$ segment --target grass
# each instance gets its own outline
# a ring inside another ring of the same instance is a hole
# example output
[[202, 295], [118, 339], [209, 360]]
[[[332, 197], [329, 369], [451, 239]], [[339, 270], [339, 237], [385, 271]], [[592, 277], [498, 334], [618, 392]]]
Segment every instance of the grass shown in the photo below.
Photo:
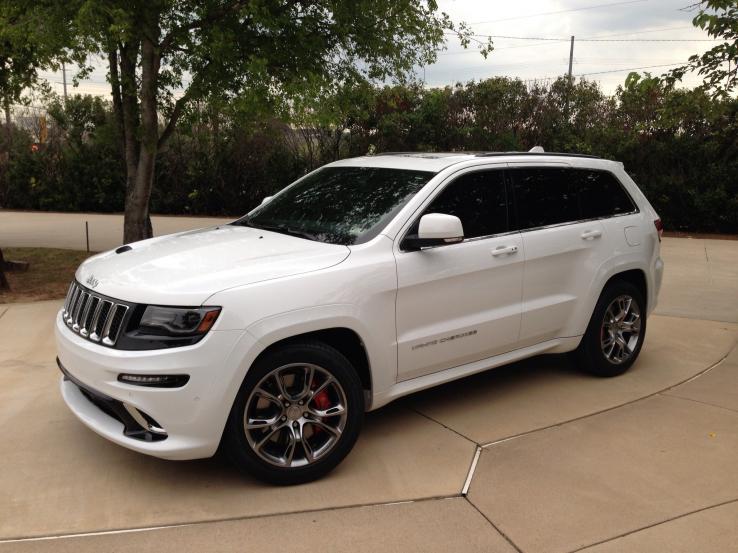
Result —
[[5, 272], [10, 285], [10, 291], [0, 290], [0, 303], [30, 302], [43, 300], [64, 298], [78, 266], [88, 257], [94, 254], [82, 251], [46, 248], [3, 248], [3, 253], [6, 261], [25, 261], [29, 263], [29, 269], [24, 272]]

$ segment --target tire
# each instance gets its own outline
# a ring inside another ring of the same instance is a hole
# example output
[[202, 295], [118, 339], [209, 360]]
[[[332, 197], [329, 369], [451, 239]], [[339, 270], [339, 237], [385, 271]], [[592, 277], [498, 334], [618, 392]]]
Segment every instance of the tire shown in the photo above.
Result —
[[304, 483], [318, 479], [336, 467], [352, 449], [359, 435], [364, 415], [364, 400], [361, 382], [353, 366], [339, 351], [321, 342], [306, 341], [286, 345], [260, 357], [248, 371], [232, 407], [224, 434], [224, 451], [234, 465], [243, 472], [271, 484], [288, 485]]
[[[622, 374], [628, 370], [638, 357], [646, 335], [646, 304], [641, 290], [629, 282], [617, 280], [608, 284], [603, 291], [596, 305], [586, 331], [575, 353], [579, 366], [585, 371], [598, 376], [611, 377]], [[620, 322], [622, 308], [630, 301], [625, 317]]]

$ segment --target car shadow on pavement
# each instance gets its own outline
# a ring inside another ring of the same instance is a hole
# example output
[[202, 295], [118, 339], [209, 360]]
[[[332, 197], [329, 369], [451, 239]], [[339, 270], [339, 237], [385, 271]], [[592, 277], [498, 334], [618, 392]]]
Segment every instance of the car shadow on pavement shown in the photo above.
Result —
[[478, 444], [483, 445], [594, 413], [637, 398], [639, 393], [631, 383], [643, 369], [642, 364], [636, 363], [627, 374], [616, 379], [596, 377], [580, 370], [571, 354], [547, 354], [492, 369], [408, 396], [401, 403]]

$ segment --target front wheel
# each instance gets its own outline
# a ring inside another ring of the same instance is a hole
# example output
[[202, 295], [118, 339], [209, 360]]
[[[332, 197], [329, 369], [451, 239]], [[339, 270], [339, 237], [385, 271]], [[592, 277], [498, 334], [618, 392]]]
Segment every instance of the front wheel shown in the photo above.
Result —
[[364, 413], [363, 391], [356, 371], [342, 354], [328, 345], [318, 342], [304, 342], [286, 345], [263, 356], [251, 367], [240, 389], [231, 411], [224, 437], [226, 452], [237, 467], [262, 480], [275, 484], [297, 484], [317, 479], [336, 467], [352, 448], [358, 436]]
[[627, 371], [639, 355], [645, 337], [646, 327], [646, 316], [644, 296], [637, 287], [627, 281], [616, 281], [607, 285], [598, 301], [587, 329], [576, 352], [577, 359], [582, 369], [599, 376], [617, 376]]

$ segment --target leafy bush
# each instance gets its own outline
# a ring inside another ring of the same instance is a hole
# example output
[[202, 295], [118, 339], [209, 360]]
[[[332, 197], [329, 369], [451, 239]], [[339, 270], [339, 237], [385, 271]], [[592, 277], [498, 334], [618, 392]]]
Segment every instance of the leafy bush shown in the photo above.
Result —
[[[738, 99], [713, 98], [698, 90], [677, 90], [648, 75], [631, 74], [613, 96], [605, 96], [595, 83], [583, 80], [571, 83], [564, 77], [548, 85], [527, 86], [518, 79], [496, 78], [430, 90], [414, 84], [376, 88], [363, 83], [267, 112], [237, 99], [228, 106], [203, 105], [189, 113], [157, 161], [156, 184], [152, 198], [152, 212], [179, 214], [237, 215], [246, 212], [267, 196], [314, 168], [339, 158], [384, 151], [526, 150], [537, 144], [549, 151], [589, 153], [623, 162], [664, 220], [668, 230], [738, 233]], [[123, 211], [125, 172], [116, 128], [109, 105], [97, 98], [76, 96], [64, 106], [54, 102], [48, 107], [52, 120], [48, 142], [37, 152], [31, 152], [30, 133], [15, 132], [9, 165], [0, 174], [0, 207], [73, 211]]]

